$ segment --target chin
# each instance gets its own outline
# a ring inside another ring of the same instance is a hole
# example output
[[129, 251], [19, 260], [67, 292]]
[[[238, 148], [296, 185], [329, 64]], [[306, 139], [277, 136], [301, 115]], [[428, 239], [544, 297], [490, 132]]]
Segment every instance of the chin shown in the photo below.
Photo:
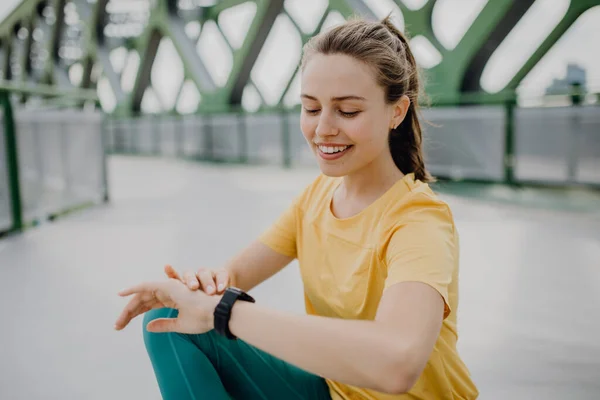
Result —
[[345, 167], [341, 165], [331, 165], [325, 164], [321, 162], [318, 162], [319, 167], [323, 175], [325, 175], [329, 177], [342, 177], [348, 175], [348, 168]]
[[329, 171], [331, 170], [321, 168], [321, 171], [323, 175], [334, 178], [337, 177], [342, 177], [348, 174], [344, 173], [340, 173], [336, 171]]

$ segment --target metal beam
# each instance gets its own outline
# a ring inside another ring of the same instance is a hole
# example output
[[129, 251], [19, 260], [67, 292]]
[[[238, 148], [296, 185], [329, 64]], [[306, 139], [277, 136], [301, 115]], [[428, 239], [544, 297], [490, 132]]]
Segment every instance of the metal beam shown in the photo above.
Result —
[[478, 50], [470, 60], [464, 73], [461, 85], [460, 92], [476, 92], [481, 91], [481, 77], [485, 66], [494, 52], [533, 4], [536, 0], [519, 0], [512, 3], [501, 19], [487, 37], [484, 44], [480, 46]]
[[104, 45], [105, 41], [104, 29], [106, 25], [107, 19], [107, 14], [106, 7], [109, 0], [98, 0], [93, 13], [91, 20], [91, 25], [92, 29], [90, 30], [93, 36], [93, 40], [95, 40], [98, 46]]
[[41, 0], [24, 0], [17, 6], [13, 10], [0, 24], [0, 36], [5, 37], [9, 36], [12, 29], [16, 23], [20, 22], [25, 19], [29, 18], [31, 14], [35, 12], [37, 5]]
[[7, 66], [6, 61], [6, 45], [4, 41], [1, 37], [0, 40], [0, 80], [2, 80], [6, 79], [5, 75]]
[[140, 63], [136, 80], [131, 97], [131, 111], [135, 113], [139, 113], [141, 109], [141, 103], [146, 89], [150, 83], [152, 68], [162, 36], [161, 32], [155, 28], [147, 34], [147, 41], [144, 47], [140, 53]]
[[56, 18], [54, 25], [55, 28], [53, 34], [51, 44], [52, 42], [52, 46], [50, 55], [51, 59], [55, 62], [59, 59], [59, 53], [60, 41], [64, 32], [65, 26], [65, 16], [64, 9], [66, 4], [66, 0], [56, 0], [55, 3], [54, 10]]
[[460, 91], [468, 66], [479, 50], [486, 45], [487, 40], [493, 31], [513, 4], [515, 0], [495, 0], [487, 3], [471, 25], [455, 48], [450, 51], [444, 51], [442, 62], [427, 71], [428, 79], [427, 90], [432, 103], [436, 104], [441, 101], [447, 104], [458, 103], [460, 99]]
[[91, 79], [91, 75], [94, 64], [94, 60], [90, 57], [89, 56], [84, 59], [83, 64], [83, 72], [80, 87], [84, 89], [88, 89], [91, 88], [92, 84]]
[[16, 133], [11, 102], [10, 97], [10, 93], [0, 89], [0, 105], [3, 109], [4, 135], [6, 159], [6, 163], [8, 182], [10, 189], [10, 201], [12, 217], [12, 231], [21, 231], [23, 226], [22, 215], [23, 206], [22, 202], [19, 172], [19, 162], [18, 141]]
[[37, 84], [32, 84], [8, 82], [2, 82], [0, 85], [0, 92], [3, 91], [34, 96], [47, 97], [67, 97], [71, 99], [83, 101], [97, 101], [98, 99], [97, 93], [93, 90], [87, 90], [75, 88], [69, 89], [63, 89], [57, 88], [53, 85]]
[[31, 54], [33, 39], [33, 30], [35, 29], [37, 18], [37, 13], [33, 13], [29, 19], [26, 27], [28, 31], [28, 35], [24, 44], [22, 66], [22, 80], [25, 81], [32, 79]]
[[[97, 86], [92, 83], [92, 73], [94, 66], [98, 59], [98, 49], [104, 49], [108, 51], [105, 41], [104, 30], [106, 25], [107, 17], [106, 6], [109, 0], [98, 0], [88, 16], [88, 24], [86, 32], [89, 39], [87, 47], [87, 54], [82, 58], [83, 72], [80, 87], [85, 89], [94, 88]], [[119, 101], [124, 102], [126, 98], [120, 86], [120, 82], [118, 81], [119, 92], [115, 91], [113, 83], [110, 78], [108, 78], [116, 98], [121, 100], [117, 100], [117, 106]], [[120, 93], [121, 97], [118, 97]]]
[[71, 86], [67, 75], [63, 68], [60, 65], [59, 49], [61, 40], [65, 27], [65, 18], [64, 9], [66, 4], [66, 0], [55, 0], [54, 6], [54, 10], [56, 18], [52, 38], [49, 44], [50, 50], [48, 61], [50, 63], [49, 72], [50, 80], [55, 84], [62, 87], [66, 87]]
[[239, 51], [234, 54], [234, 63], [227, 83], [225, 89], [228, 103], [232, 105], [241, 105], [243, 92], [247, 84], [252, 70], [275, 21], [277, 17], [283, 10], [284, 4], [284, 0], [259, 1], [255, 17], [250, 27], [244, 43]]
[[187, 74], [193, 81], [196, 85], [199, 91], [204, 92], [212, 92], [218, 88], [199, 55], [196, 49], [196, 45], [188, 36], [185, 32], [184, 26], [181, 20], [175, 16], [169, 14], [167, 27], [168, 31], [166, 35], [170, 37], [181, 59]]
[[439, 53], [443, 56], [449, 51], [440, 43], [433, 30], [432, 16], [437, 0], [429, 0], [420, 10], [411, 10], [400, 0], [395, 0], [395, 2], [399, 7], [403, 15], [405, 23], [405, 32], [408, 34], [409, 38], [419, 35], [426, 37]]
[[[185, 78], [193, 81], [203, 100], [197, 112], [234, 109], [240, 105], [245, 87], [252, 86], [251, 73], [271, 31], [271, 27], [279, 15], [284, 15], [284, 0], [222, 0], [209, 7], [198, 6], [194, 11], [182, 13], [176, 0], [160, 0], [155, 2], [143, 33], [139, 38], [125, 40], [123, 44], [129, 49], [134, 47], [140, 56], [140, 65], [132, 94], [123, 93], [121, 79], [110, 64], [109, 53], [116, 43], [103, 35], [108, 16], [106, 7], [110, 0], [95, 0], [94, 5], [77, 3], [87, 7], [79, 13], [87, 21], [86, 39], [81, 43], [83, 53], [80, 61], [84, 69], [81, 87], [91, 87], [91, 68], [101, 61], [104, 66], [104, 73], [114, 91], [117, 103], [116, 112], [126, 114], [140, 111], [144, 94], [151, 82], [151, 73], [161, 39], [169, 36], [184, 66]], [[571, 0], [567, 14], [554, 30], [535, 51], [503, 91], [499, 94], [482, 97], [480, 79], [486, 64], [499, 45], [531, 6], [534, 0], [489, 0], [456, 47], [451, 50], [445, 49], [434, 34], [431, 19], [436, 0], [430, 0], [419, 10], [409, 10], [402, 0], [392, 0], [402, 12], [409, 36], [424, 35], [443, 56], [442, 62], [427, 71], [427, 90], [435, 105], [441, 101], [447, 104], [509, 100], [514, 98], [514, 90], [581, 14], [593, 6], [600, 5], [600, 0]], [[218, 21], [220, 13], [248, 1], [257, 4], [256, 12], [241, 49], [228, 47], [235, 59], [225, 87], [217, 87], [204, 62], [197, 52], [196, 43], [185, 34], [185, 24], [191, 20], [203, 23], [208, 20]], [[5, 58], [1, 60], [6, 78], [15, 78], [10, 68], [12, 55], [18, 53], [24, 81], [31, 75], [31, 44], [33, 27], [43, 25], [39, 0], [23, 0], [0, 24], [0, 40]], [[68, 0], [47, 0], [57, 17], [54, 25], [45, 29], [45, 47], [50, 55], [45, 61], [41, 82], [48, 82], [58, 89], [63, 85], [72, 88], [67, 70], [62, 64], [58, 53], [66, 29], [64, 7]], [[315, 32], [305, 34], [290, 16], [304, 43], [319, 31], [328, 12], [335, 11], [348, 18], [358, 14], [370, 19], [377, 19], [365, 0], [329, 0], [327, 10]], [[28, 40], [12, 43], [16, 23], [28, 26], [30, 31]], [[293, 73], [279, 101], [280, 106], [296, 74]]]
[[18, 25], [15, 25], [13, 32], [11, 36], [11, 40], [13, 49], [16, 52], [15, 57], [15, 61], [17, 61], [20, 73], [18, 78], [21, 82], [24, 80], [25, 72], [24, 70], [26, 61], [26, 55], [25, 49], [26, 45], [18, 36], [19, 30], [27, 25], [27, 20], [21, 20]]
[[10, 62], [11, 57], [12, 57], [13, 46], [12, 45], [12, 41], [8, 40], [5, 40], [4, 47], [5, 56], [3, 70], [4, 68], [4, 77], [7, 81], [12, 79], [12, 72]]
[[110, 57], [108, 49], [104, 47], [100, 47], [102, 48], [97, 49], [96, 54], [97, 59], [101, 64], [103, 69], [104, 75], [108, 80], [115, 96], [117, 103], [122, 102], [125, 98], [125, 94], [122, 89], [120, 81], [120, 76], [115, 72], [111, 62], [110, 61]]
[[[37, 75], [37, 81], [40, 83], [47, 83], [50, 81], [49, 74], [52, 59], [51, 55], [52, 47], [51, 45], [55, 26], [51, 26], [47, 24], [42, 14], [43, 10], [40, 5], [36, 8], [37, 28], [43, 32], [43, 44], [39, 44], [38, 51], [43, 52], [45, 49], [46, 55], [42, 65], [38, 65], [36, 73]], [[53, 2], [49, 0], [44, 4], [48, 7], [53, 7]]]
[[178, 4], [177, 6], [178, 0], [162, 0], [166, 2], [168, 13], [172, 15], [176, 15], [178, 10]]
[[[221, 0], [216, 2], [216, 4], [207, 9], [207, 19], [212, 19], [216, 20], [219, 14], [223, 11], [229, 8], [248, 2], [249, 0]], [[250, 0], [256, 2], [265, 2], [269, 0]]]

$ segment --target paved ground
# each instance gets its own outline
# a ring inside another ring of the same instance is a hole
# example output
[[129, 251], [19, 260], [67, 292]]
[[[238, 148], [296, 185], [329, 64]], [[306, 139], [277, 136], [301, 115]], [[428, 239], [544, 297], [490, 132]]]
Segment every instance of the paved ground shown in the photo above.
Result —
[[[138, 158], [112, 157], [109, 164], [112, 198], [111, 204], [71, 215], [18, 236], [0, 240], [0, 313], [5, 316], [0, 329], [0, 399], [21, 400], [48, 399], [160, 399], [142, 343], [140, 319], [120, 334], [112, 330], [112, 323], [125, 302], [115, 295], [122, 286], [159, 276], [165, 262], [180, 268], [218, 265], [265, 228], [287, 205], [296, 192], [314, 176], [314, 170], [287, 171], [258, 167], [210, 166], [181, 162]], [[578, 207], [578, 212], [557, 211], [557, 207], [547, 207], [542, 210], [480, 200], [475, 196], [462, 197], [455, 194], [443, 194], [453, 208], [462, 239], [461, 305], [459, 311], [460, 349], [485, 399], [600, 399], [600, 345], [598, 340], [600, 300], [600, 213]], [[258, 300], [292, 311], [302, 311], [301, 288], [295, 264], [256, 290]], [[295, 296], [288, 302], [278, 301], [284, 293]]]

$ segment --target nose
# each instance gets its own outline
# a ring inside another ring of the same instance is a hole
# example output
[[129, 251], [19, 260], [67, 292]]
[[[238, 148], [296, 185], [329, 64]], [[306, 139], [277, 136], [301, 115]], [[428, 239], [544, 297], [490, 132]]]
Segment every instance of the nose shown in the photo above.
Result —
[[318, 137], [334, 136], [338, 134], [339, 130], [335, 122], [335, 119], [323, 112], [322, 112], [319, 119], [315, 133]]

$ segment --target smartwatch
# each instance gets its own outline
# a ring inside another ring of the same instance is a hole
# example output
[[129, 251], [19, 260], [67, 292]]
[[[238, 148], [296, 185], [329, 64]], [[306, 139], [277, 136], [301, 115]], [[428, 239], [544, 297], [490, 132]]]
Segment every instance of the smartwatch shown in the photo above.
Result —
[[214, 328], [217, 333], [229, 339], [236, 339], [238, 338], [229, 331], [229, 322], [233, 305], [239, 300], [254, 303], [255, 299], [240, 289], [233, 287], [228, 287], [225, 291], [219, 303], [214, 310]]

